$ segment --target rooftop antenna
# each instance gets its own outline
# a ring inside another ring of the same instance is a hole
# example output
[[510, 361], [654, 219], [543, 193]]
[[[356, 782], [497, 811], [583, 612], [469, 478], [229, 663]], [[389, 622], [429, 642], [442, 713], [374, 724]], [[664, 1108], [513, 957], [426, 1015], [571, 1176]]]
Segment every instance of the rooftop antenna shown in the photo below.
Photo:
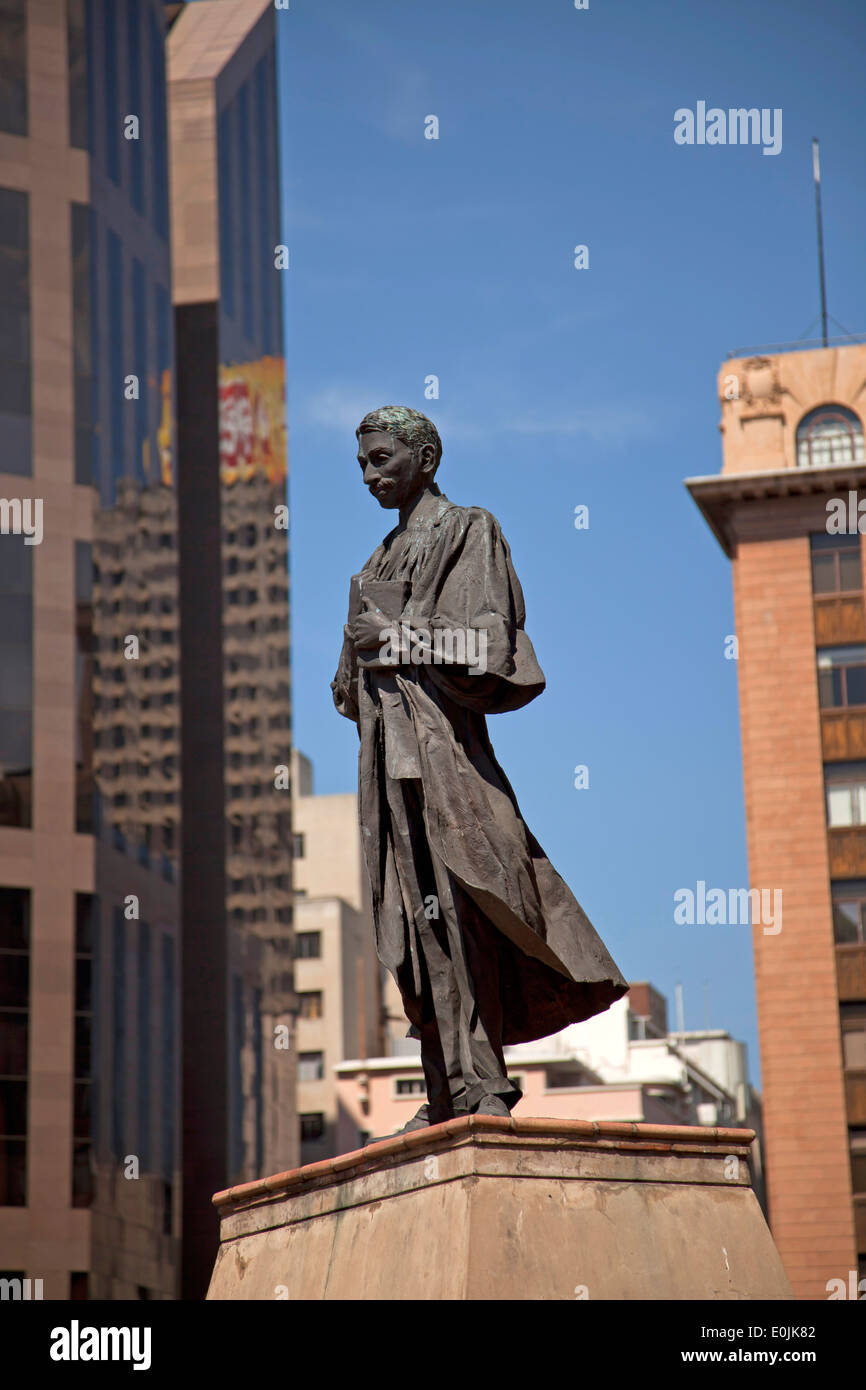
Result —
[[817, 138], [812, 140], [813, 163], [813, 173], [815, 189], [817, 228], [821, 308], [822, 344], [826, 349], [828, 342], [826, 295], [823, 238], [819, 149], [819, 142]]

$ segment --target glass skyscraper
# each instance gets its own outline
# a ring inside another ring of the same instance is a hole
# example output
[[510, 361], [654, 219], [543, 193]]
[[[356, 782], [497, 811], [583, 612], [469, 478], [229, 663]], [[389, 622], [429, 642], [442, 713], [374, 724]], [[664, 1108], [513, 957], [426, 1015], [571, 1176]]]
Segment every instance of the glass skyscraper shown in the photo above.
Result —
[[[289, 1163], [296, 1154], [291, 1051], [274, 1045], [291, 1030], [291, 827], [279, 767], [289, 764], [288, 541], [277, 512], [285, 501], [286, 463], [279, 277], [262, 244], [278, 241], [273, 7], [220, 0], [184, 8], [144, 0], [43, 0], [35, 43], [26, 3], [0, 0], [0, 622], [0, 1244], [4, 1273], [42, 1279], [46, 1299], [199, 1296], [216, 1229], [209, 1202], [213, 1188]], [[204, 358], [189, 353], [189, 321], [173, 296], [172, 234], [189, 219], [171, 206], [170, 155], [168, 49], [215, 11], [199, 47], [233, 75], [223, 94], [233, 172], [250, 196], [250, 224], [229, 213], [224, 279], [213, 299], [212, 386], [189, 404]]]
[[[184, 991], [184, 1220], [202, 1233], [184, 1255], [183, 1290], [191, 1297], [207, 1278], [218, 1236], [214, 1215], [201, 1207], [201, 1191], [293, 1166], [300, 1154], [296, 1120], [292, 932], [288, 534], [278, 181], [275, 10], [269, 0], [206, 0], [184, 8], [169, 35], [169, 101], [177, 389], [183, 712], [183, 976], [203, 987]], [[225, 1041], [210, 998], [221, 999], [228, 979]]]

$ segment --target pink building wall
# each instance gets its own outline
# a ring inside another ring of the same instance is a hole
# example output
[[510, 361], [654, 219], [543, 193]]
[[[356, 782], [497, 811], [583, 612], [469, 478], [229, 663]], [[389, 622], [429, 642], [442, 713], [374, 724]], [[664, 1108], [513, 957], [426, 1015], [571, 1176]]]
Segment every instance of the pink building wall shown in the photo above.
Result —
[[[519, 1079], [524, 1095], [512, 1113], [518, 1118], [539, 1117], [545, 1118], [645, 1122], [674, 1124], [688, 1122], [678, 1105], [676, 1093], [672, 1091], [669, 1101], [647, 1092], [647, 1088], [638, 1083], [546, 1089], [546, 1065], [535, 1062], [533, 1065], [511, 1066], [509, 1071]], [[338, 1073], [337, 1092], [339, 1114], [337, 1136], [341, 1152], [357, 1148], [359, 1131], [376, 1136], [387, 1136], [405, 1124], [425, 1100], [424, 1093], [396, 1095], [396, 1078], [423, 1078], [419, 1067], [407, 1067], [407, 1058], [395, 1058], [388, 1068], [364, 1069], [360, 1063]]]

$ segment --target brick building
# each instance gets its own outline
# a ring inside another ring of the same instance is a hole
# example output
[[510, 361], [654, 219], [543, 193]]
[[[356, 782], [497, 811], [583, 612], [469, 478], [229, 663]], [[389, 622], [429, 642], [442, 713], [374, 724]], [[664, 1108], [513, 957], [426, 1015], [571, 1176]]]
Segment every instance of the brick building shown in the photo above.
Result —
[[686, 484], [733, 566], [749, 871], [752, 888], [782, 891], [782, 930], [753, 926], [759, 1034], [762, 1059], [766, 1170], [771, 1228], [796, 1293], [804, 1298], [826, 1298], [826, 1283], [866, 1263], [866, 620], [863, 547], [858, 525], [858, 497], [866, 497], [863, 421], [866, 410], [866, 343], [730, 359], [719, 371], [723, 465], [721, 476], [692, 478]]

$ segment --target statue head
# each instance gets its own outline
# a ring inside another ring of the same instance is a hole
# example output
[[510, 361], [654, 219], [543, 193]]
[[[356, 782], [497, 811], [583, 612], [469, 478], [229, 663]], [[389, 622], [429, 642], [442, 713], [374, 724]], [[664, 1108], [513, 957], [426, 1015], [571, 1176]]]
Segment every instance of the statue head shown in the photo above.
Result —
[[426, 489], [439, 493], [433, 478], [441, 458], [442, 447], [437, 428], [427, 417], [410, 407], [386, 406], [368, 413], [361, 422], [356, 432], [358, 440], [358, 461], [362, 469], [364, 482], [383, 508], [394, 509], [408, 505]]

